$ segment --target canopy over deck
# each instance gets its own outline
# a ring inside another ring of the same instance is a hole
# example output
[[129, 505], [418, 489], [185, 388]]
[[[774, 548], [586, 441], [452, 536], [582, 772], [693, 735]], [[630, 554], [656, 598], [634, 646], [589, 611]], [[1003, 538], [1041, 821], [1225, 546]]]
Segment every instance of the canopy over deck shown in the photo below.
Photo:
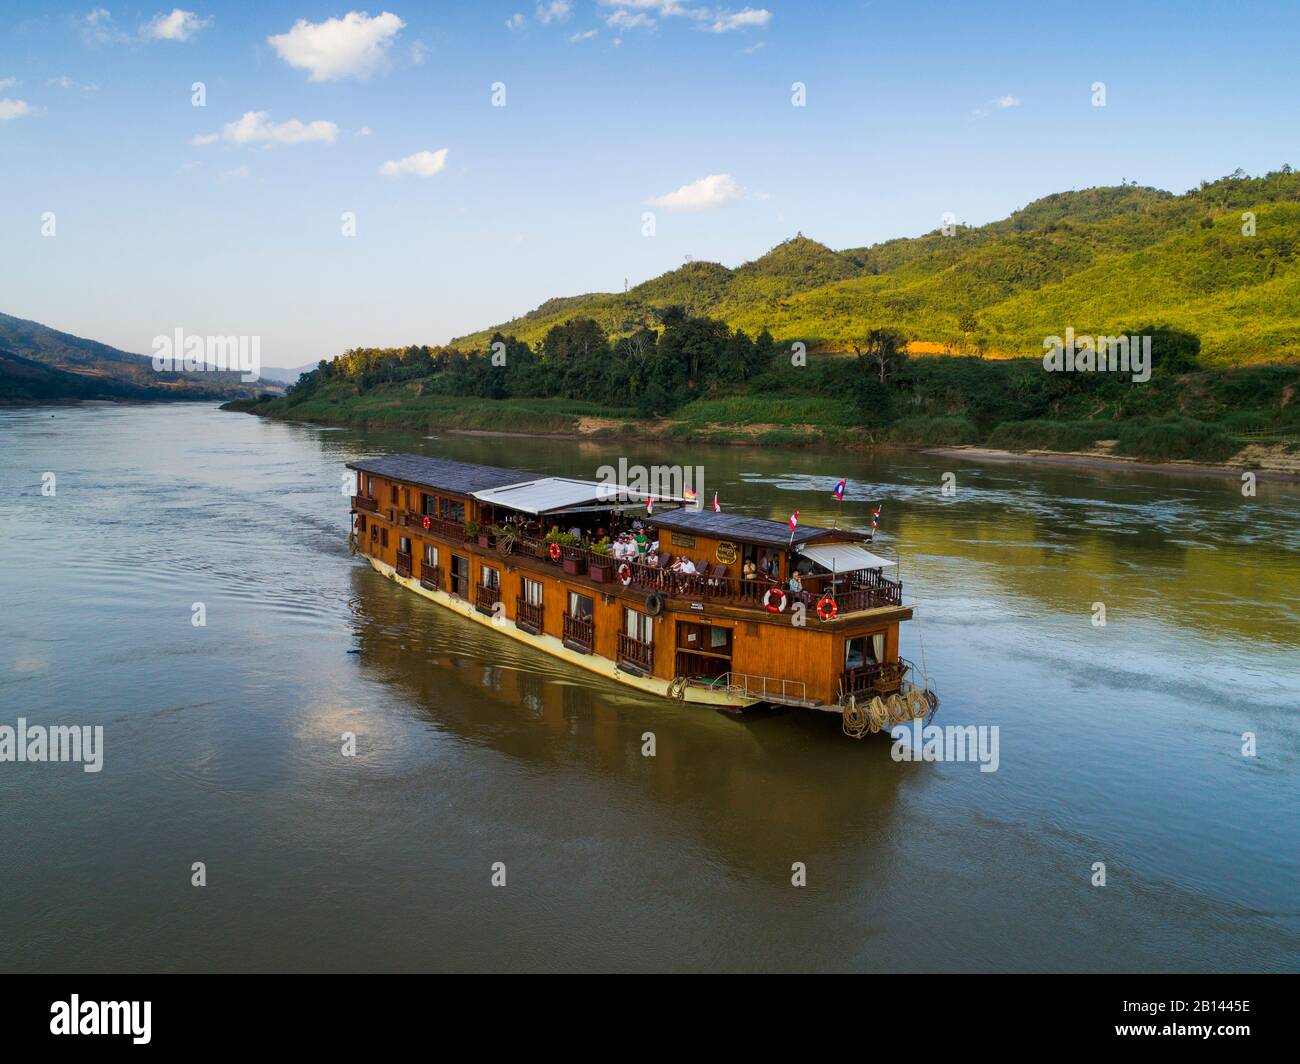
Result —
[[[535, 515], [558, 514], [588, 510], [606, 510], [643, 504], [648, 495], [617, 484], [558, 477], [547, 477], [475, 492], [474, 497], [485, 503]], [[674, 497], [662, 498], [656, 496], [656, 501], [678, 503], [688, 501]]]
[[799, 553], [830, 571], [840, 573], [869, 569], [877, 569], [894, 566], [896, 563], [878, 556], [853, 543], [824, 543], [801, 546]]
[[730, 513], [716, 513], [711, 510], [693, 510], [686, 509], [655, 516], [651, 520], [658, 526], [672, 530], [679, 530], [717, 538], [780, 548], [826, 539], [837, 539], [851, 542], [867, 540], [863, 533], [842, 529], [830, 529], [801, 524], [795, 529], [792, 540], [790, 527], [787, 522], [751, 517]]

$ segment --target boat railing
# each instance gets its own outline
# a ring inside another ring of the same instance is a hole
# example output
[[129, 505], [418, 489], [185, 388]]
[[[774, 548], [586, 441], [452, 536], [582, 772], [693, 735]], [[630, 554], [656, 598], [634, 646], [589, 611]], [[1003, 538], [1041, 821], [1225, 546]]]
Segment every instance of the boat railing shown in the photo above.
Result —
[[363, 510], [371, 512], [377, 512], [378, 508], [378, 504], [376, 500], [367, 496], [353, 496], [351, 500], [352, 508], [356, 510]]
[[[402, 515], [402, 525], [420, 531], [431, 532], [460, 541], [465, 539], [465, 533], [464, 524], [432, 515], [407, 512]], [[425, 521], [429, 522], [426, 528]]]
[[423, 586], [431, 590], [441, 590], [441, 571], [438, 566], [434, 565], [427, 561], [422, 560], [420, 570], [420, 581]]
[[[775, 581], [739, 578], [717, 573], [721, 565], [703, 566], [704, 571], [688, 574], [634, 560], [617, 558], [585, 546], [532, 538], [521, 534], [503, 534], [497, 529], [484, 529], [494, 547], [503, 554], [534, 559], [581, 576], [588, 576], [592, 567], [599, 567], [619, 582], [643, 592], [655, 592], [671, 597], [761, 609], [769, 589], [780, 587], [786, 596], [813, 608], [827, 593], [834, 599], [838, 615], [902, 604], [902, 583], [885, 577], [877, 568], [802, 578], [803, 592], [793, 594]], [[465, 539], [462, 525], [432, 517], [429, 529], [422, 529], [423, 515], [411, 514], [406, 516], [407, 526], [451, 538], [455, 543]]]
[[572, 648], [585, 653], [591, 653], [594, 648], [594, 620], [590, 617], [575, 617], [567, 613], [563, 616], [563, 625], [562, 630], [564, 643]]
[[653, 644], [633, 637], [623, 632], [619, 632], [617, 649], [619, 662], [628, 664], [648, 674], [653, 671]]
[[879, 663], [874, 662], [844, 670], [841, 676], [841, 686], [845, 695], [859, 695], [867, 693], [880, 694], [892, 694], [898, 691], [906, 674], [913, 669], [911, 662], [901, 658], [895, 661]]
[[495, 615], [496, 607], [500, 600], [500, 591], [499, 587], [477, 584], [475, 594], [475, 608], [480, 612], [490, 616]]
[[701, 678], [689, 680], [692, 685], [715, 690], [724, 689], [730, 694], [762, 701], [793, 705], [813, 705], [817, 700], [808, 698], [806, 682], [737, 672], [727, 672], [716, 678]]
[[396, 570], [398, 575], [409, 578], [412, 574], [412, 556], [408, 553], [403, 553], [399, 551], [396, 555]]
[[515, 625], [520, 628], [535, 635], [539, 635], [543, 633], [544, 606], [540, 604], [532, 604], [527, 602], [523, 596], [516, 596], [516, 602]]

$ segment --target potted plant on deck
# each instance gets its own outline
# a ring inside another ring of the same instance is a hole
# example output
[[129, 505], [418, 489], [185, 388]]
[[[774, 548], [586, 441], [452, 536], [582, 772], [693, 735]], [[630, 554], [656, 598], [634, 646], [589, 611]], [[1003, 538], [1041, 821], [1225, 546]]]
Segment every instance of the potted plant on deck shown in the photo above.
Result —
[[467, 543], [475, 541], [479, 537], [480, 525], [475, 521], [467, 519], [464, 523], [464, 536]]
[[594, 557], [589, 561], [588, 574], [591, 579], [597, 582], [604, 583], [610, 582], [612, 575], [612, 563], [610, 542], [608, 537], [604, 537], [592, 546], [592, 553], [600, 557]]

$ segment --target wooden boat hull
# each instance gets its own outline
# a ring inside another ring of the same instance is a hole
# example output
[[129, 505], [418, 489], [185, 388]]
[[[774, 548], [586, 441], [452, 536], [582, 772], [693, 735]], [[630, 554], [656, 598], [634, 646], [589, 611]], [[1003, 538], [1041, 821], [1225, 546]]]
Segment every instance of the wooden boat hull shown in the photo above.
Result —
[[471, 621], [585, 670], [638, 690], [673, 700], [725, 709], [738, 710], [759, 704], [759, 700], [745, 697], [732, 693], [688, 685], [681, 699], [672, 698], [668, 691], [671, 681], [652, 676], [637, 676], [621, 668], [615, 662], [597, 655], [581, 653], [572, 650], [556, 637], [543, 634], [535, 635], [519, 628], [508, 618], [493, 619], [479, 612], [472, 603], [448, 593], [427, 588], [417, 578], [400, 576], [394, 567], [374, 557], [362, 555], [377, 572], [403, 587]]

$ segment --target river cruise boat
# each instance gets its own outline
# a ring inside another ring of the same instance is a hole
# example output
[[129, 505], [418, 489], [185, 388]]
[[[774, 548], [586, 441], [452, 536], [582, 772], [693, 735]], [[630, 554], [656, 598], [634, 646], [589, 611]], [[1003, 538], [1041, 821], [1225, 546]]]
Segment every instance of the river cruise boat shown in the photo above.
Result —
[[645, 692], [733, 711], [763, 703], [833, 711], [876, 729], [932, 711], [935, 698], [910, 678], [913, 666], [899, 656], [899, 625], [913, 617], [899, 581], [886, 575], [896, 564], [872, 552], [870, 535], [847, 529], [814, 527], [703, 509], [687, 498], [654, 496], [623, 486], [413, 455], [391, 455], [347, 463], [356, 476], [350, 542], [380, 574], [439, 605], [555, 657]]

